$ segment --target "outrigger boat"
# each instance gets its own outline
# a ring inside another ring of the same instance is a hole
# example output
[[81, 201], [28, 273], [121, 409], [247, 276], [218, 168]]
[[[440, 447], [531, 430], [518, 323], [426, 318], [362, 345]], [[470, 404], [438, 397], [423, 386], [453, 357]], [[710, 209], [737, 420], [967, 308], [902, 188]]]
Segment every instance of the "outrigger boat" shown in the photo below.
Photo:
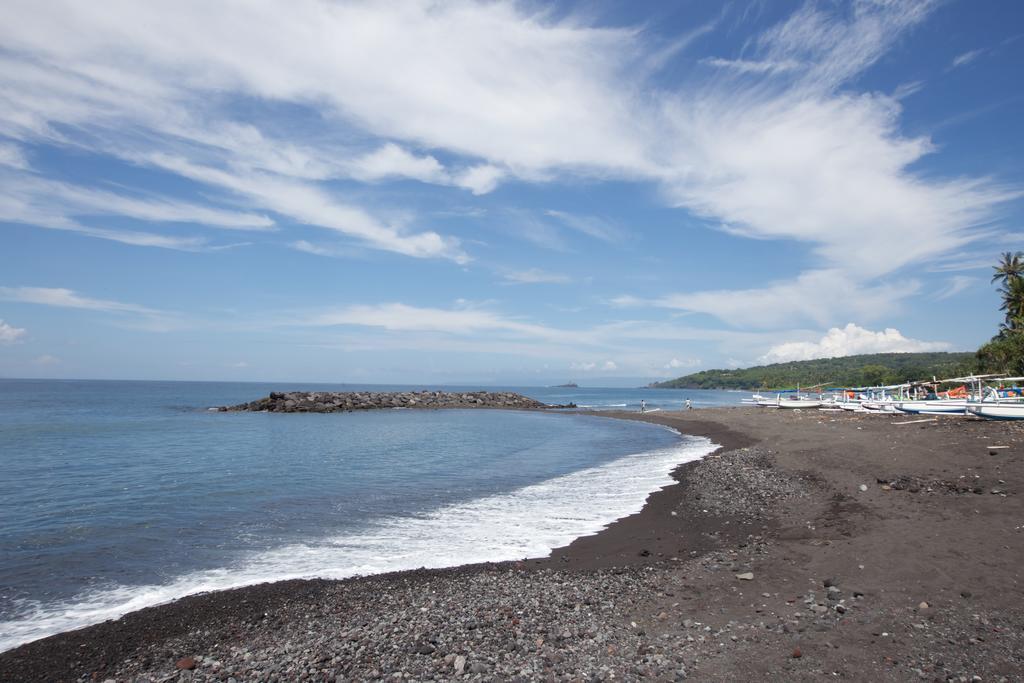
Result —
[[[802, 394], [799, 384], [796, 389], [780, 390], [776, 392], [776, 397], [772, 399], [764, 397], [759, 394], [754, 394], [754, 399], [755, 405], [762, 407], [786, 409], [809, 409], [821, 407], [824, 403], [819, 394], [817, 399]], [[825, 385], [813, 385], [810, 389], [823, 386]]]
[[[978, 389], [975, 397], [966, 402], [966, 412], [983, 418], [1001, 420], [1024, 420], [1024, 389], [1016, 386], [1007, 387], [1003, 386], [996, 387], [985, 386], [982, 380], [978, 378], [977, 385]], [[1024, 377], [1001, 377], [999, 383], [1024, 381]]]
[[[967, 384], [983, 376], [966, 377], [937, 380], [933, 378], [933, 382], [923, 382], [911, 383], [905, 392], [901, 390], [901, 398], [894, 403], [897, 410], [911, 414], [966, 414], [966, 405], [970, 394]], [[944, 392], [937, 391], [940, 385], [945, 383], [952, 383], [961, 385]], [[925, 389], [929, 392], [922, 398], [920, 395], [921, 389]], [[907, 398], [902, 397], [904, 393], [910, 394]], [[986, 377], [993, 377], [996, 375], [987, 375]]]

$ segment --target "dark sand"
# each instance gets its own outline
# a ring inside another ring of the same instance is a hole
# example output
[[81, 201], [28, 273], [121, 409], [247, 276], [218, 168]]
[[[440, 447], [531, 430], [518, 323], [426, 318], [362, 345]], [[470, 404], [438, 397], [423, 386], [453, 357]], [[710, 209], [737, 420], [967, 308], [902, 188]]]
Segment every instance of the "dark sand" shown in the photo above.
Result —
[[[292, 581], [190, 597], [95, 626], [36, 641], [0, 655], [1, 681], [118, 680], [360, 680], [373, 677], [580, 680], [810, 680], [825, 677], [853, 680], [1022, 680], [1024, 676], [1024, 544], [1024, 425], [945, 418], [913, 424], [916, 418], [737, 408], [615, 416], [667, 424], [684, 433], [705, 435], [723, 446], [715, 455], [677, 469], [678, 483], [652, 495], [643, 511], [539, 560], [395, 574], [338, 581]], [[195, 670], [177, 671], [176, 662], [194, 656]]]

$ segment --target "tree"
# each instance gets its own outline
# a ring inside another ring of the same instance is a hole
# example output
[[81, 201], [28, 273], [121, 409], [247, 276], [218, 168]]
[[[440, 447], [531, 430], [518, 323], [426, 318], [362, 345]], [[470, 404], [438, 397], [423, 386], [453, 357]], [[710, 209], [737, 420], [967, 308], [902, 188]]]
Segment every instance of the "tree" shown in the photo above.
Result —
[[1024, 374], [1024, 252], [1019, 251], [1014, 253], [1006, 252], [1002, 254], [1000, 263], [995, 267], [992, 282], [1001, 281], [999, 291], [1002, 298], [1000, 309], [1006, 316], [1000, 327], [999, 333], [977, 351], [978, 370], [982, 372], [1008, 373], [1014, 375]]
[[998, 265], [993, 267], [994, 273], [991, 280], [993, 283], [1002, 279], [1004, 286], [1011, 280], [1024, 276], [1024, 252], [1018, 251], [1014, 253], [1006, 252], [1002, 253], [1002, 260]]
[[1024, 277], [1018, 276], [1007, 279], [1000, 291], [1003, 297], [1003, 302], [999, 310], [1005, 311], [1005, 319], [1002, 329], [1006, 331], [1024, 330]]
[[1000, 334], [1005, 332], [1024, 328], [1024, 252], [1003, 252], [999, 265], [993, 267], [992, 282], [1001, 281], [1000, 292], [1004, 301], [999, 309], [1005, 312], [1005, 319]]

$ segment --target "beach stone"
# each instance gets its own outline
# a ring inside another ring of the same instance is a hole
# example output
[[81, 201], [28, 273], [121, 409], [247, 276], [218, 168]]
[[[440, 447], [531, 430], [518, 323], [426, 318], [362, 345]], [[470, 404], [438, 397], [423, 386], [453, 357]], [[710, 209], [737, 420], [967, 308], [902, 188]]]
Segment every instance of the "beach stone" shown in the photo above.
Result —
[[736, 578], [740, 580], [753, 580], [755, 575], [751, 572], [746, 572], [744, 573], [736, 574]]
[[485, 663], [476, 661], [472, 663], [469, 668], [470, 674], [483, 674], [488, 673], [489, 667]]
[[861, 492], [865, 492], [869, 489], [868, 488], [866, 484], [862, 484], [858, 487]]
[[466, 665], [466, 657], [462, 655], [457, 655], [454, 661], [454, 670], [457, 675], [463, 675]]
[[918, 608], [921, 609], [929, 609], [929, 604], [925, 601], [923, 601], [919, 603]]
[[196, 668], [197, 662], [195, 658], [191, 657], [180, 658], [176, 663], [176, 668], [180, 670], [191, 670]]

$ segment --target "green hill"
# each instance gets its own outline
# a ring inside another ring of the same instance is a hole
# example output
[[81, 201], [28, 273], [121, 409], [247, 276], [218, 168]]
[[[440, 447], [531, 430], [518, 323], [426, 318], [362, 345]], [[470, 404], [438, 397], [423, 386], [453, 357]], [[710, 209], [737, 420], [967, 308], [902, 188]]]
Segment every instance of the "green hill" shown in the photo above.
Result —
[[974, 367], [974, 352], [930, 352], [926, 353], [883, 353], [789, 362], [733, 370], [723, 369], [707, 370], [651, 385], [656, 388], [725, 389], [773, 389], [815, 385], [821, 383], [842, 386], [866, 386], [884, 384], [894, 384], [910, 380], [950, 377], [969, 373]]

